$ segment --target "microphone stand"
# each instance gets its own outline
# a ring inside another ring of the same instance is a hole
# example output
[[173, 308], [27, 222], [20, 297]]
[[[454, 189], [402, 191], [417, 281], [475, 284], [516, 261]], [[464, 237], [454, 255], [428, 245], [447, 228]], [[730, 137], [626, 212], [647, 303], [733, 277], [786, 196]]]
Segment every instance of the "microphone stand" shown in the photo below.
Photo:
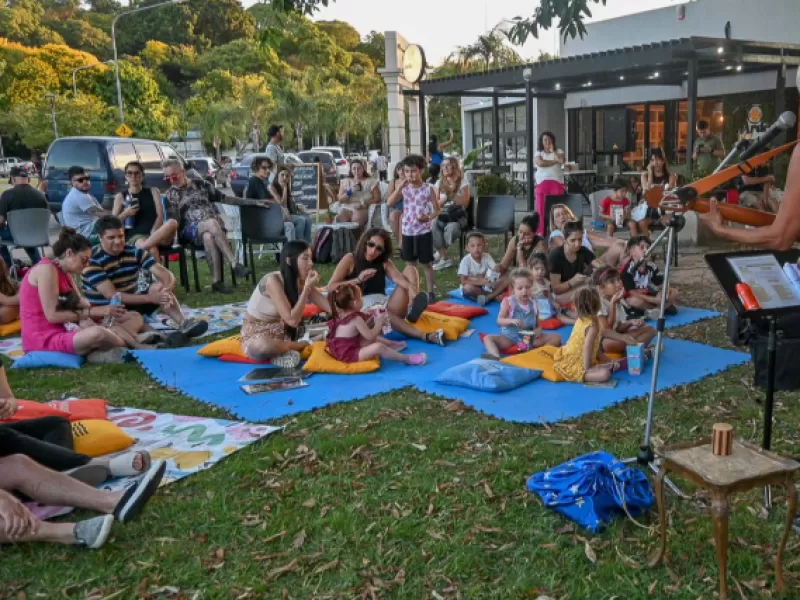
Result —
[[[662, 343], [665, 327], [665, 316], [673, 256], [675, 250], [677, 234], [686, 225], [685, 217], [681, 214], [673, 212], [665, 230], [653, 241], [640, 262], [646, 261], [656, 248], [667, 238], [666, 260], [659, 310], [659, 317], [657, 321], [657, 333], [646, 419], [643, 441], [639, 448], [638, 456], [634, 457], [623, 459], [624, 464], [638, 463], [641, 468], [649, 469], [655, 473], [659, 473], [659, 467], [656, 463], [651, 440], [654, 415], [655, 402], [660, 364]], [[673, 493], [685, 499], [690, 497], [666, 476], [663, 481]]]
[[749, 148], [752, 140], [743, 138], [735, 144], [730, 152], [713, 172], [714, 174], [729, 166], [735, 162], [737, 156]]

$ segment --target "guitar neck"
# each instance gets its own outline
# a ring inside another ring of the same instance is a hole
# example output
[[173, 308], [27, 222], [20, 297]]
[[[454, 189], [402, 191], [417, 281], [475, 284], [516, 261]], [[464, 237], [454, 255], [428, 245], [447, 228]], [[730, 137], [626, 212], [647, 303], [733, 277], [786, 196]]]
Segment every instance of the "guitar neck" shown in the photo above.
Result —
[[[775, 219], [775, 214], [765, 212], [737, 205], [718, 202], [717, 209], [724, 220], [755, 227], [761, 227], [771, 225]], [[707, 213], [709, 210], [710, 200], [701, 198], [691, 201], [687, 206], [687, 210], [692, 210], [699, 213]]]

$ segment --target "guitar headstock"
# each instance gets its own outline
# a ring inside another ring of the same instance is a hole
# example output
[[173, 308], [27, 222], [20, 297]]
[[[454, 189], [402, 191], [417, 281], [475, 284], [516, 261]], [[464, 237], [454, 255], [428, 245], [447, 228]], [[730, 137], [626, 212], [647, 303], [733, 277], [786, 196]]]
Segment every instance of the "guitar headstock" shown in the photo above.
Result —
[[674, 189], [665, 193], [664, 187], [656, 186], [645, 192], [645, 199], [649, 207], [654, 208], [660, 208], [672, 211], [686, 211], [689, 203], [698, 197], [697, 190], [691, 186], [686, 186]]

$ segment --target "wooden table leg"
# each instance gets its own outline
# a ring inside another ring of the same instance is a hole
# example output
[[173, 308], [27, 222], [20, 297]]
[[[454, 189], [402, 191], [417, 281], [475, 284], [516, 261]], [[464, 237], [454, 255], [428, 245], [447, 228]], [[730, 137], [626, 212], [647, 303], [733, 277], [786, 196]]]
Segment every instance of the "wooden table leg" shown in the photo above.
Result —
[[667, 472], [666, 468], [662, 465], [655, 480], [655, 493], [659, 516], [660, 538], [660, 547], [657, 552], [650, 561], [650, 566], [655, 566], [663, 560], [666, 552], [667, 532], [667, 523], [665, 505], [664, 478]]
[[776, 561], [776, 582], [778, 591], [782, 593], [785, 592], [785, 584], [782, 571], [784, 550], [796, 516], [797, 504], [797, 492], [793, 477], [789, 477], [786, 482], [787, 494], [787, 514], [786, 523], [782, 537], [779, 544]]
[[712, 490], [711, 514], [713, 523], [714, 536], [718, 563], [720, 582], [720, 600], [728, 600], [727, 571], [728, 535], [729, 513], [729, 505], [728, 496], [726, 491]]

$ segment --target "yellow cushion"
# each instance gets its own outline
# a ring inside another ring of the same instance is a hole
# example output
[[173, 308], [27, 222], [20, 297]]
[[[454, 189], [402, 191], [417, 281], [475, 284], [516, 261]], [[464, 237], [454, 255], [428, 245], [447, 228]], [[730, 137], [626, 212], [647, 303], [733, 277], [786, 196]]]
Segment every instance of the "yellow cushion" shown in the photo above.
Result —
[[135, 440], [114, 423], [106, 420], [82, 420], [71, 423], [75, 452], [92, 457], [100, 456], [119, 451], [129, 447], [134, 444]]
[[232, 354], [241, 356], [245, 356], [241, 346], [241, 335], [236, 335], [213, 342], [202, 347], [196, 353], [205, 357], [218, 357], [225, 354]]
[[558, 348], [552, 346], [542, 346], [542, 347], [523, 353], [511, 356], [501, 359], [501, 362], [524, 368], [530, 369], [541, 370], [543, 378], [552, 382], [562, 382], [566, 380], [554, 370], [554, 354]]
[[422, 314], [417, 322], [412, 324], [417, 329], [425, 333], [431, 333], [443, 328], [445, 337], [449, 341], [455, 341], [459, 339], [460, 334], [467, 330], [470, 324], [469, 320], [459, 317], [444, 315], [438, 313], [426, 311]]
[[21, 332], [21, 322], [19, 319], [4, 325], [0, 325], [0, 337], [16, 334]]
[[312, 350], [311, 355], [303, 367], [303, 370], [311, 372], [341, 374], [360, 374], [372, 372], [378, 370], [380, 366], [380, 361], [378, 356], [371, 360], [352, 363], [344, 363], [333, 358], [327, 351], [325, 341], [317, 341], [312, 344]]

